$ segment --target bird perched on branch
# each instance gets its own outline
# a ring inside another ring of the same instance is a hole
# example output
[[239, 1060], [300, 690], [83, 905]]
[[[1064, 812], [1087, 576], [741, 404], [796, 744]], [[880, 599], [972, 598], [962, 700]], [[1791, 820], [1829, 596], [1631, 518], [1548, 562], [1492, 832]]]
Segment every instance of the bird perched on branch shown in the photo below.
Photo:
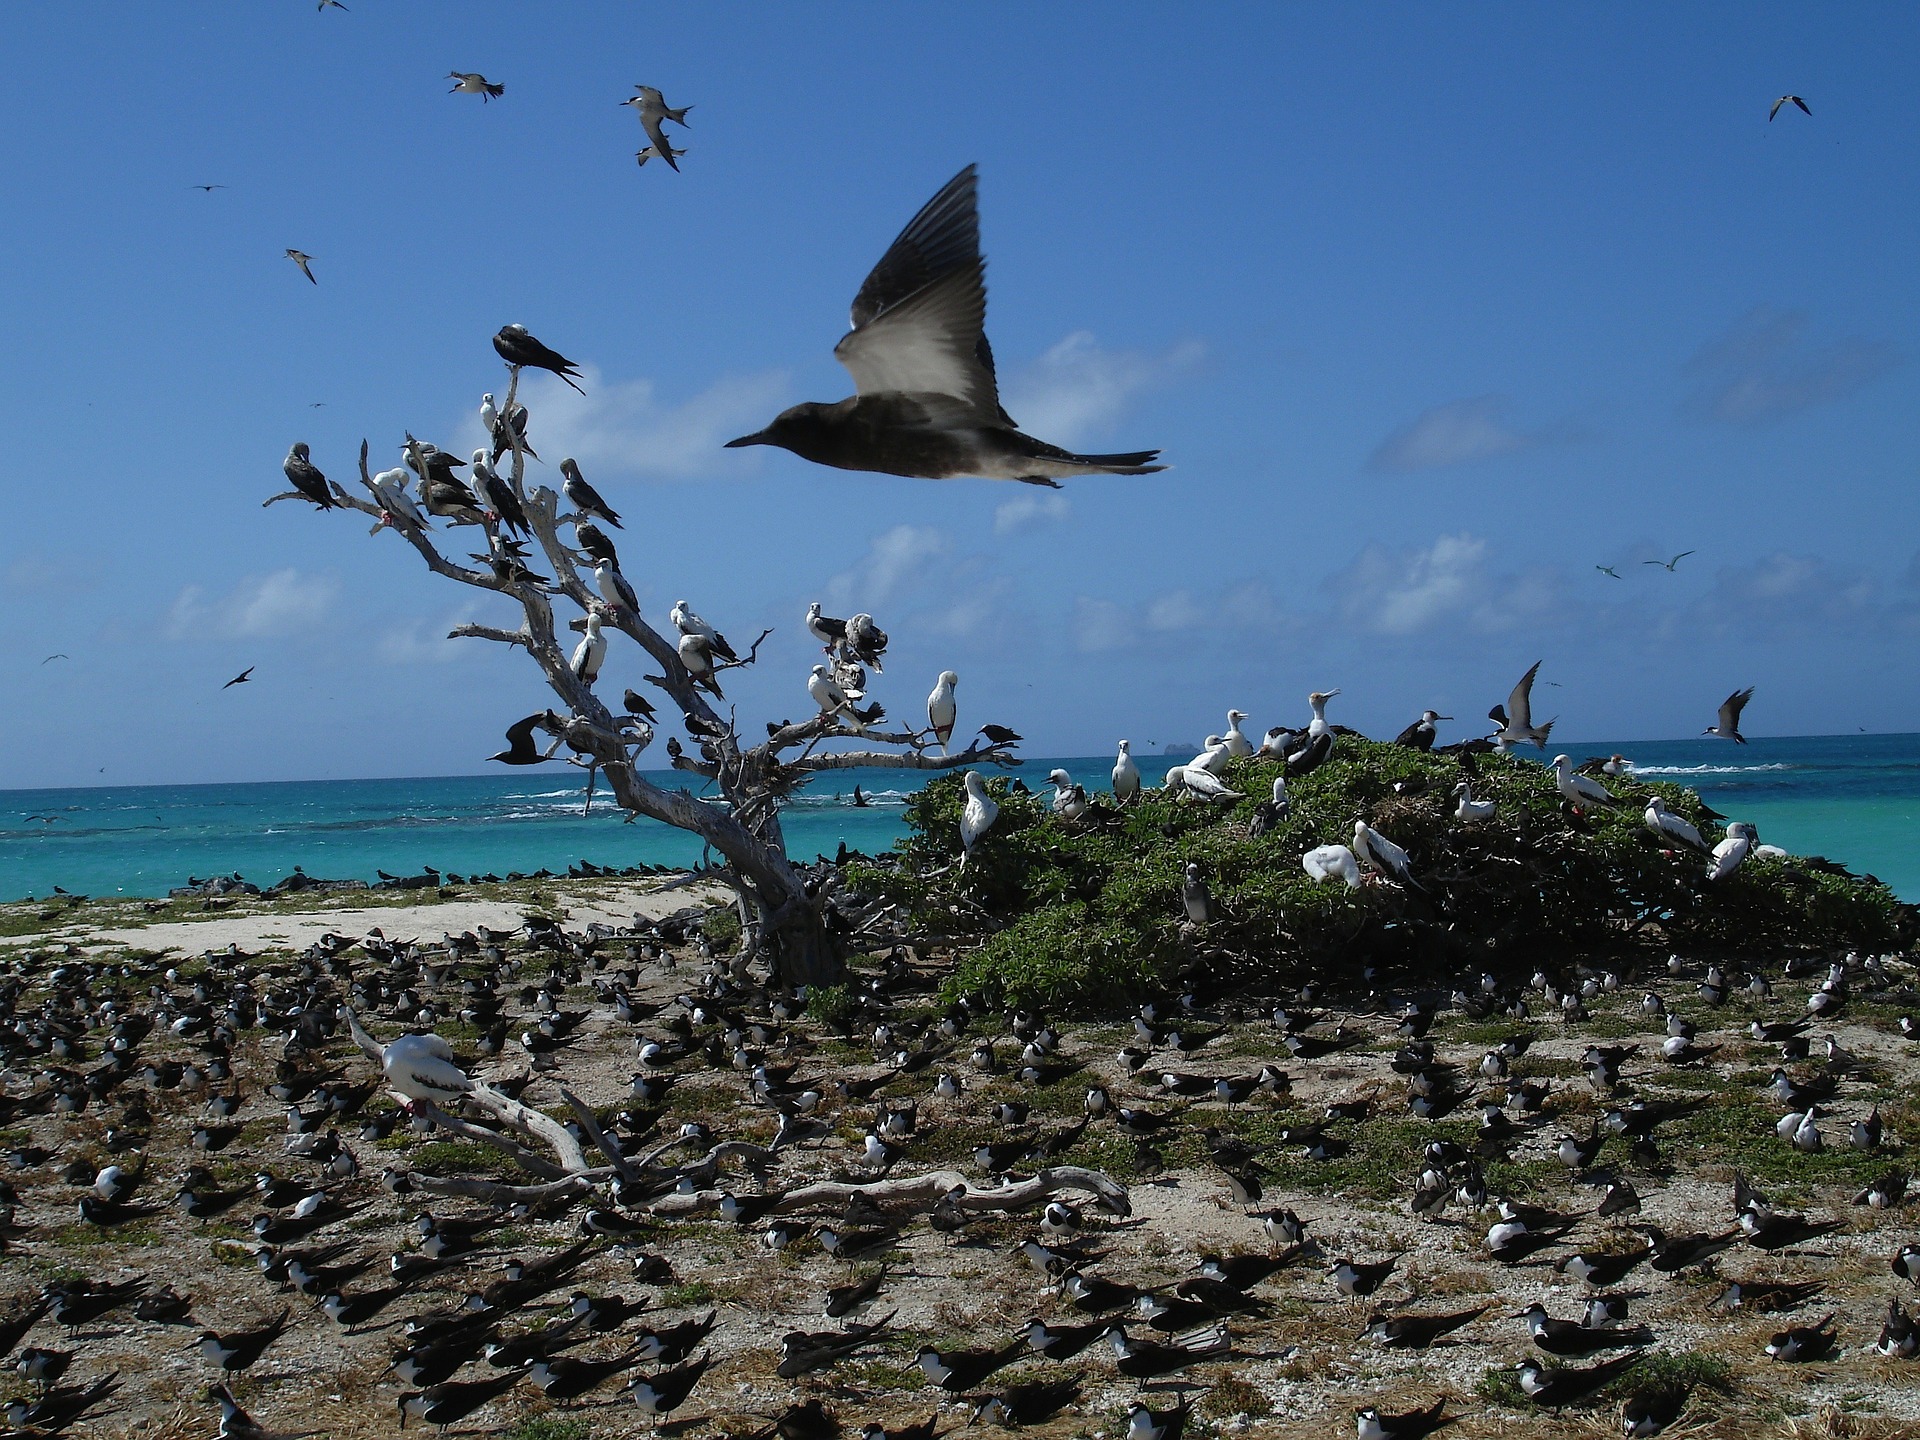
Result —
[[1644, 814], [1644, 821], [1649, 831], [1662, 842], [1678, 842], [1705, 853], [1709, 848], [1697, 828], [1684, 818], [1668, 811], [1662, 798], [1656, 794], [1649, 797]]
[[1618, 803], [1615, 797], [1600, 783], [1573, 770], [1570, 757], [1563, 754], [1555, 757], [1552, 765], [1557, 789], [1570, 804], [1579, 809], [1588, 809], [1598, 805], [1610, 806]]
[[808, 402], [788, 408], [764, 429], [728, 442], [728, 446], [773, 445], [825, 466], [931, 479], [977, 476], [1057, 487], [1060, 478], [1102, 473], [1143, 474], [1159, 470], [1156, 451], [1092, 455], [1075, 454], [1021, 433], [1000, 404], [991, 350], [984, 334], [986, 294], [979, 240], [975, 167], [967, 166], [911, 220], [867, 278], [852, 303], [852, 328], [834, 350], [854, 378], [857, 394], [834, 404]]
[[675, 159], [686, 152], [672, 148], [664, 134], [663, 123], [670, 120], [684, 128], [689, 128], [685, 117], [693, 105], [673, 109], [668, 107], [660, 90], [652, 86], [636, 85], [636, 95], [620, 103], [634, 108], [651, 143], [651, 149], [639, 152], [641, 165], [649, 153], [658, 154], [675, 172], [680, 171]]
[[582, 514], [601, 518], [617, 528], [624, 528], [619, 516], [583, 477], [575, 461], [570, 456], [559, 463], [564, 478], [563, 491], [569, 502]]
[[578, 365], [548, 347], [530, 334], [523, 324], [507, 324], [492, 338], [495, 349], [508, 364], [516, 368], [530, 367], [546, 370], [555, 374], [577, 392], [585, 394], [573, 377], [579, 373]]
[[636, 593], [611, 559], [596, 560], [594, 570], [596, 585], [609, 608], [615, 612], [624, 611], [637, 618], [640, 608]]
[[526, 536], [531, 534], [531, 528], [524, 511], [511, 485], [493, 469], [485, 447], [472, 451], [472, 475], [481, 495], [492, 513], [507, 530]]
[[515, 448], [516, 440], [520, 452], [533, 459], [539, 458], [526, 439], [528, 413], [525, 405], [516, 401], [503, 416], [497, 409], [494, 395], [490, 392], [483, 395], [480, 411], [480, 417], [492, 443], [490, 459], [496, 464], [504, 454]]
[[491, 99], [504, 95], [504, 84], [488, 82], [485, 76], [477, 72], [457, 72], [450, 72], [448, 77], [457, 82], [448, 93], [458, 93], [479, 94], [483, 99], [483, 103], [490, 103]]
[[824, 714], [847, 716], [857, 727], [869, 725], [885, 717], [884, 707], [874, 704], [862, 709], [854, 703], [854, 699], [836, 683], [828, 667], [824, 665], [814, 665], [807, 683], [808, 692]]
[[940, 673], [935, 687], [928, 697], [927, 706], [931, 732], [940, 745], [944, 755], [957, 721], [957, 704], [955, 692], [959, 677], [956, 672], [949, 670]]
[[311, 500], [320, 510], [335, 508], [337, 503], [333, 498], [326, 476], [311, 462], [309, 445], [304, 442], [294, 442], [282, 465], [288, 480], [300, 494]]
[[569, 667], [577, 677], [590, 686], [596, 681], [606, 655], [608, 642], [602, 632], [602, 618], [597, 608], [589, 611], [586, 617], [586, 633], [570, 656]]

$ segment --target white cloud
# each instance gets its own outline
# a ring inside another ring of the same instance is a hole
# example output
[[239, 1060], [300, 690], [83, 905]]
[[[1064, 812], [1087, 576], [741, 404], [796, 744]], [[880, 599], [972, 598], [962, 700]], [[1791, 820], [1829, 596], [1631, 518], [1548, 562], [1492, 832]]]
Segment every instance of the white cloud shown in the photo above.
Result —
[[216, 636], [226, 638], [269, 638], [289, 635], [311, 628], [326, 618], [339, 592], [339, 581], [332, 575], [306, 575], [291, 567], [245, 578], [224, 596], [210, 599], [202, 587], [193, 584], [182, 589], [169, 610], [164, 632], [170, 640], [185, 640]]
[[[765, 425], [783, 406], [790, 382], [785, 372], [725, 377], [678, 404], [663, 403], [651, 379], [608, 383], [595, 366], [584, 365], [580, 377], [584, 395], [546, 374], [523, 375], [520, 395], [530, 410], [529, 439], [549, 467], [568, 455], [577, 460], [590, 482], [600, 475], [669, 480], [738, 472], [738, 456], [724, 456], [724, 442]], [[477, 414], [470, 414], [465, 429], [466, 450], [483, 443]]]
[[1204, 355], [1204, 347], [1195, 341], [1184, 342], [1161, 354], [1103, 348], [1089, 331], [1069, 333], [1018, 376], [1006, 389], [1007, 407], [1023, 431], [1058, 445], [1083, 445], [1119, 420], [1130, 401], [1143, 392], [1166, 384], [1193, 369]]
[[1003, 536], [1050, 523], [1064, 522], [1072, 508], [1066, 496], [1050, 492], [1045, 494], [1023, 495], [997, 506], [994, 519], [994, 534]]
[[925, 628], [931, 633], [963, 641], [981, 639], [996, 631], [1007, 617], [1007, 602], [1014, 590], [1012, 582], [1005, 576], [987, 575], [975, 583], [956, 584], [944, 606], [930, 613]]
[[1486, 395], [1458, 400], [1430, 408], [1386, 437], [1368, 459], [1369, 470], [1406, 472], [1453, 466], [1510, 454], [1540, 444], [1545, 437], [1516, 430], [1502, 419], [1507, 403], [1501, 395]]
[[1843, 337], [1821, 346], [1807, 343], [1808, 317], [1801, 311], [1777, 311], [1762, 305], [1739, 319], [1728, 331], [1703, 345], [1685, 368], [1703, 379], [1680, 407], [1691, 417], [1750, 427], [1767, 424], [1813, 407], [1845, 399], [1899, 365], [1903, 358], [1894, 344], [1860, 337]]
[[[453, 664], [497, 646], [486, 640], [449, 638], [449, 632], [458, 626], [475, 621], [477, 610], [469, 605], [450, 611], [441, 620], [413, 619], [389, 622], [382, 630], [376, 648], [377, 655], [384, 663], [405, 667]], [[571, 643], [563, 632], [562, 645]]]
[[1144, 616], [1147, 629], [1162, 633], [1186, 630], [1199, 625], [1206, 620], [1206, 612], [1188, 591], [1182, 589], [1166, 593], [1150, 601], [1146, 607]]
[[865, 556], [851, 569], [833, 577], [825, 588], [825, 604], [831, 613], [872, 612], [925, 576], [929, 563], [945, 555], [951, 547], [946, 534], [935, 527], [900, 524], [874, 537]]
[[1075, 641], [1079, 650], [1085, 653], [1097, 653], [1124, 648], [1133, 642], [1137, 632], [1133, 618], [1126, 608], [1116, 603], [1083, 596], [1076, 598], [1073, 619]]

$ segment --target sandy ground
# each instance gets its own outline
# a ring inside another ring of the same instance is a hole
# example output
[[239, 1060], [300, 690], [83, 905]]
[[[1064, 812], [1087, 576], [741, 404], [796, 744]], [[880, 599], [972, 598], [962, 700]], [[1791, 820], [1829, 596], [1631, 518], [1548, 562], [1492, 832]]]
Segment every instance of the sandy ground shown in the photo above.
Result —
[[[1587, 1289], [1541, 1262], [1500, 1267], [1484, 1251], [1486, 1220], [1454, 1209], [1438, 1224], [1411, 1218], [1405, 1196], [1427, 1128], [1355, 1132], [1357, 1155], [1387, 1145], [1398, 1194], [1330, 1183], [1280, 1146], [1263, 1204], [1291, 1206], [1308, 1220], [1319, 1249], [1256, 1288], [1269, 1313], [1233, 1320], [1235, 1358], [1189, 1370], [1206, 1424], [1263, 1440], [1351, 1433], [1353, 1408], [1373, 1402], [1393, 1412], [1446, 1395], [1460, 1436], [1619, 1434], [1618, 1408], [1553, 1417], [1493, 1404], [1476, 1394], [1485, 1374], [1532, 1352], [1515, 1312], [1539, 1298], [1559, 1317], [1577, 1316]], [[576, 1353], [615, 1356], [636, 1329], [718, 1311], [707, 1347], [717, 1363], [675, 1422], [686, 1434], [748, 1434], [800, 1398], [820, 1397], [850, 1431], [870, 1417], [896, 1427], [940, 1409], [958, 1426], [967, 1414], [910, 1368], [919, 1343], [997, 1349], [1036, 1315], [1081, 1322], [1013, 1249], [1036, 1232], [1032, 1213], [986, 1220], [953, 1244], [900, 1210], [883, 1293], [859, 1318], [891, 1318], [891, 1343], [800, 1382], [773, 1375], [781, 1334], [838, 1328], [821, 1314], [823, 1292], [855, 1273], [805, 1240], [780, 1253], [707, 1211], [650, 1225], [637, 1246], [669, 1260], [676, 1285], [636, 1284], [627, 1257], [608, 1244], [552, 1300], [576, 1288], [646, 1301], [649, 1312]], [[1623, 1286], [1663, 1354], [1710, 1353], [1728, 1363], [1733, 1393], [1697, 1396], [1681, 1428], [1706, 1435], [1920, 1435], [1920, 1362], [1883, 1359], [1869, 1350], [1891, 1295], [1920, 1305], [1920, 1292], [1889, 1275], [1888, 1259], [1916, 1234], [1914, 1209], [1874, 1212], [1849, 1206], [1855, 1171], [1911, 1164], [1894, 1139], [1885, 1161], [1836, 1155], [1808, 1177], [1765, 1184], [1778, 1204], [1844, 1221], [1842, 1231], [1774, 1258], [1736, 1246], [1707, 1275], [1636, 1271]], [[1162, 1055], [1146, 1070], [1240, 1075], [1270, 1059], [1292, 1076], [1293, 1096], [1239, 1108], [1145, 1096], [1113, 1056], [1130, 1037], [1124, 1026], [1067, 1027], [1062, 1053], [1086, 1067], [1042, 1091], [968, 1067], [969, 1034], [950, 1056], [880, 1092], [919, 1105], [920, 1127], [894, 1175], [953, 1168], [987, 1185], [970, 1148], [1004, 1134], [990, 1113], [1000, 1100], [1033, 1099], [1041, 1132], [1067, 1123], [1093, 1080], [1176, 1121], [1167, 1172], [1131, 1181], [1131, 1218], [1112, 1223], [1085, 1211], [1099, 1276], [1149, 1287], [1192, 1274], [1202, 1252], [1266, 1253], [1260, 1227], [1197, 1156], [1192, 1131], [1213, 1123], [1256, 1138], [1320, 1116], [1327, 1101], [1373, 1093], [1380, 1118], [1407, 1120], [1388, 1014], [1344, 1016], [1367, 1043], [1308, 1062], [1289, 1056], [1264, 1020], [1235, 1028], [1192, 1056]], [[140, 1273], [192, 1296], [197, 1320], [223, 1330], [251, 1325], [291, 1304], [298, 1324], [233, 1388], [264, 1424], [348, 1436], [391, 1434], [400, 1385], [381, 1373], [396, 1339], [388, 1328], [345, 1333], [298, 1296], [265, 1283], [248, 1255], [249, 1198], [220, 1223], [192, 1221], [173, 1208], [117, 1232], [78, 1224], [60, 1165], [72, 1154], [106, 1160], [119, 1095], [102, 1108], [19, 1121], [7, 1142], [57, 1149], [60, 1159], [15, 1173], [19, 1225], [0, 1264], [0, 1317], [58, 1270], [105, 1279]], [[1515, 1154], [1527, 1199], [1580, 1217], [1568, 1244], [1619, 1250], [1639, 1237], [1593, 1215], [1595, 1190], [1571, 1185], [1551, 1155], [1562, 1134], [1583, 1133], [1598, 1104], [1574, 1073], [1589, 1042], [1640, 1046], [1626, 1070], [1635, 1093], [1754, 1104], [1772, 1052], [1741, 1037], [1750, 1017], [1792, 1015], [1806, 987], [1782, 982], [1780, 1002], [1702, 1013], [1702, 1042], [1723, 1044], [1708, 1081], [1659, 1067], [1657, 1025], [1639, 1014], [1635, 986], [1594, 1002], [1595, 1024], [1499, 1024], [1538, 1035], [1514, 1073], [1552, 1077], [1548, 1112]], [[26, 1342], [74, 1349], [73, 1379], [120, 1370], [123, 1393], [87, 1434], [209, 1437], [218, 1412], [199, 1398], [214, 1371], [188, 1343], [198, 1331], [142, 1325], [121, 1311], [69, 1338], [43, 1321]], [[302, 945], [325, 930], [431, 937], [478, 924], [510, 929], [517, 907], [452, 904], [289, 917], [220, 918], [127, 931], [127, 943], [184, 953]], [[561, 1002], [587, 1017], [526, 1093], [530, 1104], [557, 1108], [561, 1082], [604, 1112], [626, 1104], [637, 1036], [662, 1034], [660, 1023], [624, 1024], [582, 984]], [[1879, 1099], [1894, 1125], [1915, 1129], [1920, 1053], [1892, 1028], [1893, 1007], [1859, 1005], [1832, 1031], [1866, 1073], [1844, 1085], [1825, 1126], [1842, 1152], [1846, 1124]], [[346, 1240], [381, 1264], [346, 1287], [351, 1294], [379, 1289], [386, 1254], [412, 1246], [407, 1224], [423, 1200], [386, 1195], [373, 1177], [431, 1154], [412, 1136], [368, 1144], [343, 1131], [364, 1172], [337, 1192], [366, 1210], [314, 1238]], [[1672, 1172], [1636, 1175], [1647, 1220], [1678, 1232], [1731, 1226], [1731, 1168], [1687, 1122], [1664, 1134]], [[280, 1042], [254, 1031], [236, 1053], [246, 1131], [213, 1161], [224, 1185], [244, 1184], [258, 1168], [305, 1177], [312, 1169], [286, 1154], [282, 1108], [262, 1093]], [[655, 1144], [697, 1118], [720, 1138], [766, 1140], [774, 1120], [732, 1069], [709, 1069], [696, 1057], [679, 1063]], [[1141, 1391], [1098, 1345], [1062, 1366], [1025, 1359], [980, 1388], [1077, 1373], [1083, 1398], [1035, 1434], [1119, 1437], [1125, 1405]], [[828, 1103], [825, 1135], [782, 1156], [766, 1183], [775, 1190], [851, 1170], [872, 1103]], [[145, 1196], [169, 1199], [203, 1110], [196, 1098], [152, 1091]], [[1426, 1352], [1383, 1351], [1357, 1338], [1370, 1310], [1449, 1312], [1484, 1304], [1488, 1313]], [[1723, 1316], [1705, 1303], [1732, 1277], [1819, 1279], [1825, 1293], [1789, 1316]], [[802, 1022], [786, 1028], [801, 1076], [880, 1076], [870, 1055]], [[1834, 1312], [1842, 1334], [1840, 1352], [1816, 1365], [1776, 1366], [1761, 1351], [1773, 1331]], [[498, 1252], [398, 1297], [373, 1326], [445, 1307], [497, 1275]], [[652, 1425], [611, 1384], [571, 1410], [597, 1436], [649, 1434]], [[1326, 1277], [1332, 1259], [1395, 1256], [1400, 1266], [1371, 1302], [1342, 1299]], [[535, 1255], [576, 1238], [580, 1211], [512, 1223], [498, 1251]], [[677, 909], [688, 897], [634, 890], [573, 908], [573, 926]], [[695, 987], [700, 962], [681, 954], [642, 963], [635, 992], [661, 1002]], [[495, 1432], [555, 1408], [525, 1384], [463, 1424]], [[1435, 1028], [1440, 1055], [1472, 1072], [1489, 1046], [1486, 1029], [1455, 1017]], [[1114, 1165], [1132, 1146], [1101, 1120], [1063, 1160]], [[962, 1077], [967, 1093], [950, 1102], [929, 1093], [942, 1069]], [[343, 1042], [333, 1064], [358, 1080], [374, 1069]], [[528, 1059], [513, 1046], [482, 1073], [521, 1074]], [[142, 1054], [189, 1056], [186, 1045], [154, 1037]], [[8, 1093], [28, 1091], [32, 1066], [7, 1073]], [[484, 1214], [475, 1203], [443, 1201], [435, 1213]], [[746, 1174], [719, 1182], [746, 1196], [759, 1188]], [[1671, 997], [1692, 987], [1659, 977]]]

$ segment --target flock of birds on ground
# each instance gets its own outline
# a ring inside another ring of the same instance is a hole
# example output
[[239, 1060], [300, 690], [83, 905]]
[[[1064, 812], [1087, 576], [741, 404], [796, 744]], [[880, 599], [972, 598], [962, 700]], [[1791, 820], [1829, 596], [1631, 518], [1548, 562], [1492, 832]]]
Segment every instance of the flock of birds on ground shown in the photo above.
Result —
[[[0, 1349], [27, 1388], [6, 1409], [15, 1435], [53, 1435], [114, 1408], [123, 1376], [88, 1372], [93, 1342], [184, 1331], [205, 1367], [221, 1440], [267, 1440], [231, 1387], [315, 1326], [345, 1338], [377, 1335], [397, 1421], [449, 1426], [524, 1388], [568, 1408], [612, 1391], [656, 1423], [690, 1406], [738, 1418], [703, 1379], [756, 1350], [727, 1338], [754, 1320], [696, 1303], [722, 1228], [764, 1280], [814, 1285], [827, 1328], [787, 1330], [765, 1362], [786, 1382], [913, 1351], [910, 1367], [825, 1392], [867, 1401], [918, 1383], [966, 1404], [972, 1421], [1031, 1426], [1091, 1400], [1099, 1372], [1136, 1384], [1128, 1440], [1180, 1440], [1196, 1396], [1153, 1409], [1154, 1389], [1257, 1379], [1300, 1347], [1274, 1349], [1277, 1300], [1301, 1284], [1351, 1308], [1360, 1338], [1386, 1350], [1426, 1350], [1489, 1317], [1494, 1301], [1438, 1308], [1397, 1253], [1368, 1255], [1325, 1225], [1275, 1203], [1265, 1183], [1280, 1156], [1336, 1161], [1398, 1106], [1426, 1121], [1478, 1110], [1473, 1135], [1448, 1130], [1393, 1157], [1413, 1219], [1483, 1230], [1474, 1288], [1490, 1292], [1551, 1270], [1560, 1286], [1513, 1316], [1528, 1352], [1509, 1372], [1525, 1402], [1543, 1412], [1581, 1406], [1655, 1352], [1642, 1300], [1675, 1301], [1674, 1282], [1740, 1254], [1759, 1262], [1712, 1289], [1710, 1311], [1785, 1316], [1764, 1349], [1777, 1362], [1920, 1355], [1920, 1329], [1896, 1293], [1876, 1338], [1848, 1335], [1821, 1301], [1832, 1267], [1790, 1280], [1780, 1266], [1846, 1225], [1781, 1208], [1738, 1172], [1724, 1223], [1683, 1207], [1679, 1229], [1634, 1218], [1663, 1199], [1638, 1187], [1673, 1170], [1670, 1132], [1711, 1101], [1659, 1091], [1659, 1075], [1703, 1068], [1742, 1035], [1779, 1057], [1762, 1094], [1782, 1112], [1777, 1142], [1796, 1151], [1901, 1149], [1859, 1094], [1872, 1063], [1813, 1028], [1916, 995], [1910, 971], [1891, 956], [1787, 963], [1778, 979], [1807, 987], [1801, 1015], [1782, 1010], [1762, 970], [1673, 960], [1636, 1003], [1622, 973], [1460, 976], [1454, 993], [1380, 990], [1344, 1009], [1318, 981], [1253, 997], [1186, 993], [1143, 1006], [1119, 1055], [1105, 1061], [1046, 1016], [937, 999], [938, 972], [897, 950], [854, 978], [841, 1012], [811, 1015], [807, 994], [753, 986], [710, 949], [693, 910], [663, 921], [571, 931], [550, 919], [422, 942], [329, 934], [297, 956], [215, 951], [165, 971], [29, 952], [0, 981], [1, 1124], [33, 1136], [0, 1155], [25, 1188], [0, 1181], [6, 1252], [50, 1267], [62, 1250], [61, 1210], [92, 1247], [171, 1224], [257, 1271], [256, 1286], [120, 1275], [59, 1271], [38, 1291], [0, 1300]], [[402, 1136], [494, 1137], [522, 1158], [535, 1135], [521, 1096], [625, 1041], [638, 1062], [622, 1101], [578, 1108], [569, 1138], [597, 1169], [530, 1161], [532, 1185], [467, 1184], [481, 1205], [443, 1204], [462, 1184], [370, 1158]], [[1070, 1165], [1079, 1144], [1123, 1145], [1137, 1174], [1166, 1178], [1170, 1151], [1187, 1146], [1239, 1244], [1206, 1245], [1188, 1271], [1126, 1253], [1139, 1227], [1127, 1189]], [[918, 1267], [970, 1251], [1031, 1272], [1038, 1308], [1012, 1333], [961, 1346], [892, 1327]], [[1536, 1005], [1576, 1029], [1613, 998], [1665, 1035], [1652, 1058], [1636, 1044], [1590, 1043], [1564, 1083], [1528, 1069]], [[1507, 1192], [1495, 1178], [1523, 1147], [1551, 1158], [1598, 1203], [1556, 1208]], [[1657, 1376], [1624, 1398], [1622, 1435], [1657, 1435], [1686, 1409], [1689, 1386]], [[750, 1431], [761, 1440], [834, 1440], [840, 1424], [817, 1389]], [[1416, 1440], [1451, 1420], [1446, 1399], [1409, 1410], [1358, 1409], [1358, 1440]], [[1508, 1022], [1508, 1036], [1475, 1061], [1434, 1032], [1453, 1016]], [[1896, 1165], [1852, 1198], [1875, 1214], [1904, 1206], [1911, 1177]], [[924, 1421], [865, 1427], [862, 1440], [934, 1440], [939, 1406]], [[1895, 1281], [1920, 1287], [1920, 1242], [1888, 1259]], [[380, 1221], [406, 1224], [407, 1244], [383, 1255], [367, 1234]], [[978, 1179], [927, 1166], [955, 1153], [955, 1129]], [[468, 1059], [435, 1030], [457, 1022], [476, 1038]], [[1271, 1048], [1273, 1061], [1235, 1071], [1249, 1039]], [[520, 1073], [480, 1078], [476, 1061], [511, 1056]], [[751, 1284], [734, 1303], [779, 1325]], [[1370, 1046], [1389, 1072], [1355, 1085]], [[1830, 1143], [1819, 1123], [1845, 1109], [1855, 1116]], [[257, 1174], [221, 1160], [230, 1147], [252, 1153]], [[654, 1291], [620, 1294], [614, 1275]], [[870, 1058], [848, 1047], [865, 1026]]]

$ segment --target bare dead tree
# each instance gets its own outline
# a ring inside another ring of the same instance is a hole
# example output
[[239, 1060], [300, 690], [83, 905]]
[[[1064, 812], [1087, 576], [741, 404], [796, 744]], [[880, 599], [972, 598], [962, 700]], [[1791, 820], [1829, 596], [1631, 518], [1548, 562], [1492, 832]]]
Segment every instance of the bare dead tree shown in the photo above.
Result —
[[[697, 835], [725, 861], [706, 873], [735, 891], [743, 924], [742, 961], [760, 959], [781, 986], [833, 984], [843, 975], [845, 956], [826, 922], [827, 886], [811, 885], [788, 855], [779, 815], [785, 801], [820, 771], [859, 768], [945, 770], [976, 763], [1017, 766], [1006, 746], [976, 742], [958, 753], [929, 753], [927, 734], [909, 729], [878, 730], [837, 712], [768, 728], [765, 740], [744, 742], [731, 712], [721, 715], [709, 700], [719, 687], [705, 688], [681, 661], [678, 644], [650, 625], [633, 606], [609, 606], [581, 576], [588, 559], [561, 535], [588, 517], [563, 509], [563, 497], [548, 485], [527, 486], [527, 455], [519, 429], [507, 422], [501, 432], [511, 445], [511, 465], [503, 477], [521, 507], [550, 574], [541, 576], [490, 506], [447, 518], [449, 529], [433, 531], [433, 519], [406, 494], [406, 470], [376, 476], [369, 471], [367, 442], [360, 447], [359, 478], [367, 499], [329, 481], [336, 506], [375, 518], [374, 535], [389, 528], [411, 546], [432, 573], [453, 583], [501, 595], [518, 603], [524, 615], [518, 628], [466, 623], [449, 632], [450, 638], [478, 638], [527, 652], [565, 709], [546, 716], [543, 726], [592, 777], [603, 777], [615, 803], [632, 818], [645, 816]], [[639, 646], [661, 672], [646, 676], [685, 716], [698, 753], [676, 754], [672, 765], [711, 781], [712, 794], [658, 785], [646, 778], [637, 762], [655, 736], [645, 720], [610, 708], [572, 667], [555, 606], [573, 606]], [[484, 536], [485, 549], [465, 564], [447, 554], [443, 539], [464, 525]], [[715, 674], [754, 663], [768, 630], [738, 661], [715, 660]], [[519, 367], [509, 365], [510, 383], [500, 415], [510, 416], [518, 402]], [[408, 436], [409, 455], [422, 462], [424, 449]], [[295, 491], [268, 500], [308, 498]], [[857, 741], [859, 749], [822, 748]]]

